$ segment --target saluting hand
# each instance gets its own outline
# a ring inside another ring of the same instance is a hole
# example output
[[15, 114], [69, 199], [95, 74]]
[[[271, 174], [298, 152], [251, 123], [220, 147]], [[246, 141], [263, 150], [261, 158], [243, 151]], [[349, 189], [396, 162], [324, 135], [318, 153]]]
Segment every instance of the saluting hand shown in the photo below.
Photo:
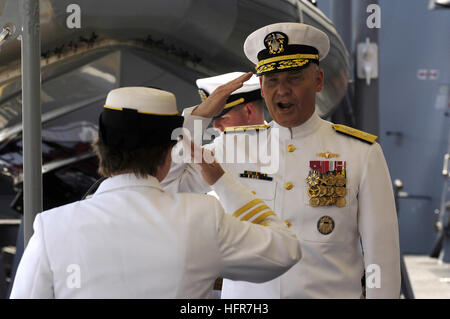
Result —
[[252, 77], [253, 73], [249, 72], [227, 83], [216, 88], [212, 94], [204, 101], [197, 107], [194, 110], [191, 114], [197, 116], [199, 116], [207, 118], [211, 118], [220, 114], [224, 108], [226, 101], [231, 94], [238, 89], [242, 87], [244, 82], [248, 81]]
[[220, 164], [216, 162], [214, 158], [214, 154], [209, 150], [205, 149], [203, 149], [203, 159], [208, 158], [212, 158], [212, 161], [204, 161], [201, 163], [197, 163], [200, 165], [203, 178], [209, 185], [211, 185], [215, 184], [220, 177], [224, 174], [224, 171]]
[[214, 156], [213, 152], [198, 145], [189, 140], [189, 138], [185, 136], [183, 139], [183, 145], [184, 149], [189, 148], [189, 142], [190, 144], [190, 154], [193, 161], [201, 167], [201, 171], [203, 178], [207, 184], [211, 185], [215, 184], [220, 177], [224, 174], [224, 171], [220, 164], [216, 162]]

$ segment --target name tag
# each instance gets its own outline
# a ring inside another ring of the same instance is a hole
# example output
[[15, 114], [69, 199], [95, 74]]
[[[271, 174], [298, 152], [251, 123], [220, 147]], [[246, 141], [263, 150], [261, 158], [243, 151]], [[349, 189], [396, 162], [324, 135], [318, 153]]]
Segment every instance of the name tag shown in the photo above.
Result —
[[249, 171], [245, 170], [244, 173], [241, 173], [239, 174], [241, 178], [246, 178], [263, 180], [272, 181], [273, 179], [274, 178], [270, 177], [263, 173], [254, 171]]

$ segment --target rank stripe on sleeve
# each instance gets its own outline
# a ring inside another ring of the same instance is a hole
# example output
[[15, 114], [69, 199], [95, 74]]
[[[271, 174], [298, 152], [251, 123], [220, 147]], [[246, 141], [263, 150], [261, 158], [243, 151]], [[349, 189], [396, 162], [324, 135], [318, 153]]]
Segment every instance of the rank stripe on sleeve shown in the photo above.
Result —
[[246, 221], [248, 220], [257, 214], [266, 209], [268, 209], [270, 208], [266, 205], [262, 205], [257, 207], [251, 211], [243, 217], [242, 216], [241, 221]]
[[250, 202], [246, 204], [234, 212], [233, 216], [235, 217], [239, 217], [242, 214], [258, 204], [264, 202], [260, 199], [255, 199]]
[[243, 206], [239, 209], [233, 214], [234, 217], [239, 218], [239, 216], [244, 216], [239, 220], [244, 221], [248, 221], [255, 224], [266, 224], [265, 219], [270, 216], [276, 214], [260, 199], [256, 199]]
[[262, 222], [268, 217], [272, 215], [274, 215], [276, 214], [272, 211], [270, 211], [262, 214], [252, 221], [252, 223], [259, 224]]

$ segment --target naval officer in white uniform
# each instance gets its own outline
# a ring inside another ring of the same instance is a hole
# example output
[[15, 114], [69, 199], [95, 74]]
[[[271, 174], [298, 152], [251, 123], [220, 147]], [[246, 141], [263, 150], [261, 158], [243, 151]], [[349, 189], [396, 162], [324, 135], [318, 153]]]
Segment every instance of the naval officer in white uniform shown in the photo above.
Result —
[[[151, 88], [129, 87], [116, 89], [109, 93], [99, 121], [99, 139], [96, 148], [100, 163], [100, 173], [107, 178], [91, 198], [59, 207], [37, 215], [34, 224], [34, 233], [25, 251], [17, 271], [11, 298], [208, 298], [215, 279], [220, 276], [237, 280], [261, 282], [275, 278], [287, 270], [298, 261], [301, 255], [299, 243], [295, 236], [264, 202], [252, 194], [216, 164], [201, 164], [205, 179], [223, 199], [222, 205], [212, 196], [195, 194], [173, 194], [165, 192], [159, 184], [170, 168], [170, 151], [175, 141], [171, 141], [172, 130], [182, 125], [184, 119], [178, 115], [174, 94]], [[230, 214], [237, 213], [253, 214], [249, 222], [241, 222]]]
[[[325, 33], [311, 26], [297, 23], [277, 23], [259, 29], [249, 35], [244, 44], [245, 55], [256, 65], [256, 72], [260, 77], [262, 95], [273, 119], [269, 128], [256, 130], [244, 127], [231, 128], [225, 139], [245, 134], [249, 136], [267, 134], [267, 149], [276, 144], [278, 149], [272, 151], [271, 156], [277, 155], [277, 169], [268, 171], [259, 159], [254, 163], [224, 163], [223, 167], [268, 203], [295, 232], [302, 245], [302, 260], [280, 277], [263, 284], [224, 280], [221, 298], [362, 298], [400, 298], [400, 264], [398, 226], [390, 175], [380, 145], [375, 141], [376, 136], [344, 126], [331, 123], [321, 119], [315, 110], [316, 93], [323, 89], [324, 73], [318, 66], [329, 50], [329, 40]], [[185, 127], [193, 131], [194, 120], [201, 121], [205, 128], [212, 116], [223, 108], [223, 101], [236, 83], [231, 82], [219, 89], [217, 94], [195, 109], [185, 110]], [[168, 183], [181, 190], [203, 191], [208, 188], [188, 165], [177, 164], [172, 167], [167, 179]], [[251, 159], [248, 145], [232, 150], [243, 153]], [[229, 151], [223, 140], [225, 154]], [[219, 143], [215, 147], [216, 154]]]
[[[217, 130], [211, 134], [218, 137], [207, 147], [210, 149], [215, 149], [215, 143], [220, 143], [223, 137], [223, 133], [226, 127], [248, 125], [258, 125], [265, 124], [264, 117], [264, 103], [261, 94], [259, 79], [255, 74], [250, 79], [243, 83], [242, 87], [233, 92], [227, 99], [224, 107], [221, 113], [213, 117], [212, 121], [214, 130]], [[202, 102], [219, 87], [246, 73], [243, 72], [232, 72], [211, 77], [197, 79], [196, 83]], [[214, 294], [219, 295], [222, 288], [222, 278], [219, 278], [214, 285]], [[218, 198], [217, 194], [213, 190], [207, 193]]]
[[[223, 144], [224, 132], [229, 127], [245, 125], [255, 127], [268, 127], [264, 119], [264, 103], [262, 99], [259, 80], [253, 73], [231, 72], [216, 76], [197, 79], [196, 83], [200, 97], [203, 103], [200, 107], [196, 106], [185, 108], [183, 114], [185, 119], [184, 126], [190, 134], [187, 139], [193, 139], [200, 144], [203, 137], [212, 142], [204, 147], [213, 151]], [[174, 163], [171, 168], [169, 176], [163, 180], [161, 184], [167, 191], [178, 192], [189, 192], [206, 193], [218, 197], [201, 176], [200, 169], [197, 165], [184, 165], [180, 163]], [[182, 146], [180, 142], [173, 151], [182, 154]], [[208, 117], [193, 116], [198, 111]], [[213, 125], [205, 132], [211, 121]], [[193, 134], [197, 131], [200, 135]], [[188, 157], [189, 163], [192, 158]], [[225, 106], [220, 107], [221, 103]]]

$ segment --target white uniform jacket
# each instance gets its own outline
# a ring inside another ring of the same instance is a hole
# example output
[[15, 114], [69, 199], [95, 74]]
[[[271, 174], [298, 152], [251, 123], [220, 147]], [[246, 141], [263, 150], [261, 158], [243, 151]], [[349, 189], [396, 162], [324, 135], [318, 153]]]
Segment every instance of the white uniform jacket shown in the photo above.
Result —
[[[245, 153], [247, 163], [222, 163], [225, 169], [267, 203], [295, 232], [301, 243], [302, 251], [302, 260], [281, 277], [263, 284], [224, 280], [221, 298], [360, 298], [362, 294], [362, 277], [366, 275], [366, 298], [400, 298], [400, 260], [397, 218], [390, 175], [380, 145], [376, 143], [370, 144], [335, 131], [331, 123], [323, 120], [315, 113], [306, 123], [291, 129], [283, 127], [272, 121], [268, 130], [259, 132], [252, 131], [222, 134], [206, 147], [218, 154], [222, 149], [228, 153], [227, 143], [238, 136], [268, 133], [266, 144], [269, 153], [279, 157], [271, 156], [277, 170], [273, 170], [274, 165], [262, 164], [262, 157], [255, 160], [255, 154], [249, 151], [249, 146], [256, 143], [251, 142], [241, 149], [235, 149], [236, 153]], [[312, 206], [307, 179], [313, 169], [329, 170], [346, 168], [345, 206]], [[173, 190], [204, 192], [209, 189], [192, 165], [175, 164], [162, 184]], [[190, 115], [192, 109], [186, 109], [184, 126], [193, 131], [193, 120], [202, 120], [204, 129], [208, 124], [208, 119]], [[251, 172], [268, 173], [263, 178], [251, 176]]]
[[[173, 194], [165, 192], [156, 178], [137, 178], [132, 174], [123, 174], [108, 179], [103, 182], [92, 198], [63, 206], [38, 214], [34, 223], [34, 233], [25, 251], [19, 266], [10, 298], [205, 298], [210, 296], [215, 279], [220, 276], [237, 280], [261, 282], [273, 279], [288, 269], [300, 259], [300, 246], [295, 236], [267, 206], [256, 213], [249, 222], [243, 222], [225, 212], [219, 202], [213, 196], [196, 194]], [[232, 213], [237, 209], [245, 213], [265, 205], [226, 173], [212, 187], [228, 201], [224, 208]]]

